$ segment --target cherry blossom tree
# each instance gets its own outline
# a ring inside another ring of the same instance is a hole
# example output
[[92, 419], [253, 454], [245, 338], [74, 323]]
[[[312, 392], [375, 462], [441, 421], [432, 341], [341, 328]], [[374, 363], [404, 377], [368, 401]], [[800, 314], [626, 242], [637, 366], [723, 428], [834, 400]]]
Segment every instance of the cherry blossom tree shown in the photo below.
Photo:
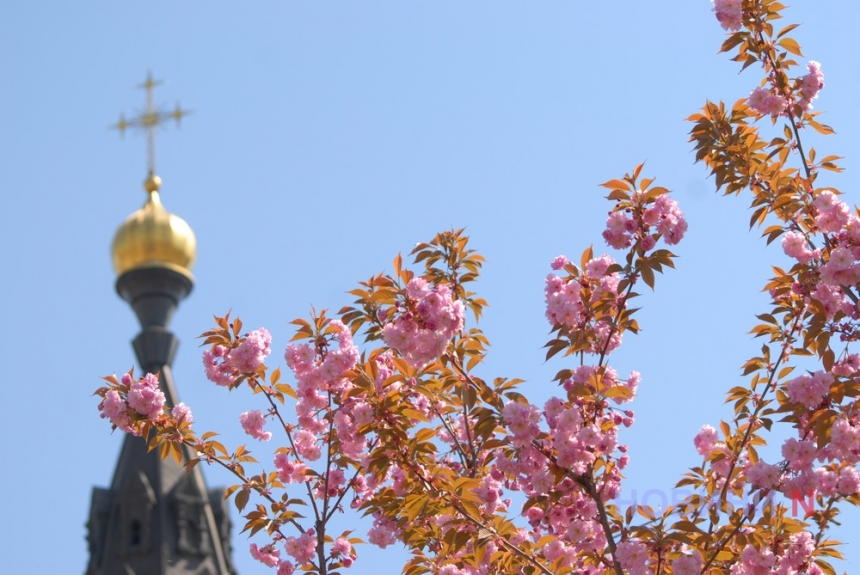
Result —
[[[245, 515], [247, 533], [265, 535], [265, 543], [249, 546], [253, 557], [284, 575], [297, 571], [332, 575], [356, 562], [359, 538], [349, 531], [332, 534], [331, 519], [348, 507], [373, 519], [366, 540], [382, 548], [400, 541], [413, 555], [403, 568], [406, 574], [563, 573], [664, 573], [801, 574], [834, 573], [830, 560], [841, 556], [829, 533], [843, 504], [860, 504], [860, 409], [860, 355], [852, 348], [860, 333], [860, 220], [832, 188], [815, 187], [820, 170], [840, 171], [835, 154], [821, 157], [801, 139], [811, 130], [827, 136], [833, 130], [819, 122], [812, 105], [825, 83], [821, 64], [803, 58], [791, 26], [774, 28], [783, 6], [774, 0], [714, 0], [714, 14], [729, 35], [721, 47], [745, 68], [760, 65], [764, 78], [734, 105], [710, 102], [689, 118], [695, 151], [726, 195], [752, 195], [752, 226], [761, 226], [767, 243], [779, 240], [793, 267], [776, 269], [766, 286], [771, 302], [752, 332], [763, 341], [761, 353], [742, 366], [749, 383], [728, 390], [734, 416], [714, 427], [705, 424], [691, 442], [702, 459], [678, 481], [691, 494], [678, 504], [657, 511], [647, 506], [620, 507], [618, 499], [629, 455], [622, 434], [635, 423], [630, 405], [641, 379], [639, 373], [619, 374], [609, 361], [626, 335], [638, 332], [634, 301], [644, 288], [655, 289], [656, 275], [673, 266], [672, 246], [682, 241], [688, 224], [668, 191], [642, 175], [642, 166], [603, 184], [612, 206], [602, 238], [616, 255], [597, 254], [588, 247], [577, 260], [555, 257], [545, 284], [546, 316], [551, 333], [546, 356], [562, 363], [555, 377], [558, 392], [541, 406], [532, 404], [523, 381], [500, 377], [488, 381], [475, 373], [487, 353], [488, 339], [477, 326], [486, 302], [471, 290], [484, 262], [461, 230], [446, 231], [414, 248], [412, 270], [397, 255], [391, 273], [374, 275], [349, 292], [355, 301], [334, 314], [324, 311], [293, 321], [297, 332], [283, 354], [290, 377], [267, 364], [272, 336], [263, 328], [246, 333], [239, 318], [219, 317], [205, 337], [203, 361], [208, 380], [229, 390], [251, 392], [258, 407], [240, 414], [241, 426], [252, 439], [276, 445], [268, 459], [256, 459], [244, 445], [228, 451], [211, 433], [197, 434], [187, 405], [166, 406], [155, 375], [107, 377], [98, 409], [116, 428], [148, 439], [150, 447], [191, 467], [202, 461], [224, 467], [238, 479], [226, 494]], [[776, 427], [789, 430], [777, 461], [759, 454]], [[804, 519], [789, 513], [789, 501], [811, 501]]]

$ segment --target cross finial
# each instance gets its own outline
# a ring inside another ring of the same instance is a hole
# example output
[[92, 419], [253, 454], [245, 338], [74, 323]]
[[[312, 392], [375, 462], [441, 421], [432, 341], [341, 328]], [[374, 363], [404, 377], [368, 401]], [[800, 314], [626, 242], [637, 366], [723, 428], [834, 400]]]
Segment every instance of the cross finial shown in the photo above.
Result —
[[174, 119], [178, 126], [181, 119], [190, 112], [181, 108], [178, 101], [173, 111], [168, 111], [157, 106], [154, 101], [154, 87], [161, 85], [163, 81], [153, 79], [150, 71], [145, 81], [136, 87], [146, 90], [146, 107], [127, 121], [122, 113], [118, 122], [111, 127], [117, 129], [123, 136], [126, 129], [131, 128], [145, 130], [147, 137], [147, 161], [148, 173], [150, 177], [155, 175], [155, 130], [165, 122]]

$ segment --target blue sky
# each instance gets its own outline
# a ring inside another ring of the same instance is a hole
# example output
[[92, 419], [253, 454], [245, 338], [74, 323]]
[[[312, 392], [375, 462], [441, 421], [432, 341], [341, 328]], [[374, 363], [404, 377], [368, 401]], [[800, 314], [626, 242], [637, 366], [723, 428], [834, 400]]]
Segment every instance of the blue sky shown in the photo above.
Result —
[[[689, 220], [689, 235], [677, 248], [679, 268], [658, 279], [657, 291], [640, 297], [642, 334], [628, 337], [612, 362], [619, 372], [642, 372], [635, 428], [623, 437], [632, 451], [625, 496], [667, 493], [685, 468], [698, 463], [691, 439], [700, 426], [729, 415], [721, 400], [726, 389], [741, 383], [739, 366], [761, 346], [746, 334], [765, 303], [759, 291], [781, 254], [748, 230], [747, 198], [721, 198], [691, 154], [684, 119], [708, 99], [736, 100], [757, 85], [760, 77], [715, 54], [724, 36], [706, 1], [618, 2], [411, 1], [317, 2], [111, 2], [85, 2], [7, 2], [0, 5], [0, 168], [3, 178], [0, 261], [6, 342], [0, 349], [8, 405], [0, 422], [2, 513], [0, 517], [0, 554], [9, 573], [83, 572], [86, 565], [85, 529], [91, 487], [109, 485], [121, 438], [97, 417], [93, 392], [103, 374], [126, 371], [134, 362], [129, 342], [139, 330], [132, 312], [114, 293], [109, 248], [114, 231], [144, 200], [145, 139], [130, 133], [124, 139], [106, 127], [142, 108], [145, 94], [134, 88], [148, 73], [168, 82], [155, 93], [158, 103], [194, 110], [179, 130], [170, 127], [157, 135], [157, 162], [165, 207], [187, 219], [198, 237], [197, 287], [175, 316], [173, 327], [182, 342], [174, 369], [181, 399], [193, 407], [198, 428], [225, 431], [226, 442], [243, 442], [237, 414], [255, 406], [250, 396], [216, 389], [204, 379], [195, 336], [210, 327], [211, 316], [232, 309], [249, 327], [268, 326], [280, 351], [292, 334], [287, 322], [316, 308], [338, 308], [350, 301], [345, 292], [439, 230], [465, 226], [488, 262], [478, 289], [491, 305], [480, 325], [494, 344], [482, 375], [526, 378], [526, 393], [540, 401], [553, 393], [552, 377], [563, 361], [544, 362], [541, 347], [547, 338], [542, 289], [551, 258], [563, 252], [575, 259], [586, 246], [611, 253], [599, 239], [609, 206], [599, 185], [647, 160], [644, 172], [672, 190]], [[856, 204], [859, 121], [856, 112], [860, 6], [839, 0], [806, 1], [785, 12], [807, 57], [822, 62], [826, 85], [815, 105], [839, 135], [810, 141], [822, 152], [845, 156], [846, 173], [820, 180], [841, 190]], [[400, 554], [362, 548], [353, 573], [395, 572]], [[860, 561], [856, 511], [842, 534], [854, 570]], [[234, 535], [241, 575], [270, 572], [247, 557], [245, 537]], [[207, 470], [209, 485], [226, 484], [230, 479]]]

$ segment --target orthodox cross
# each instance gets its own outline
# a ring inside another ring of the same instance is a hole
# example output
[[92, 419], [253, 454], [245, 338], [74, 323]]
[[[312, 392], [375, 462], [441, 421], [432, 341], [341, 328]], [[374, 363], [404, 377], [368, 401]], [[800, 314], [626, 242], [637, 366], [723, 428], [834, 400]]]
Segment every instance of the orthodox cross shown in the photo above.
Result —
[[146, 90], [146, 107], [127, 121], [122, 113], [118, 122], [111, 127], [119, 130], [120, 134], [124, 135], [126, 128], [139, 129], [146, 132], [147, 140], [147, 159], [148, 175], [153, 176], [155, 172], [155, 131], [159, 126], [172, 119], [179, 125], [181, 119], [191, 112], [182, 109], [178, 102], [173, 111], [168, 111], [156, 106], [154, 99], [154, 87], [161, 85], [163, 81], [153, 79], [151, 73], [148, 73], [146, 81], [136, 87]]

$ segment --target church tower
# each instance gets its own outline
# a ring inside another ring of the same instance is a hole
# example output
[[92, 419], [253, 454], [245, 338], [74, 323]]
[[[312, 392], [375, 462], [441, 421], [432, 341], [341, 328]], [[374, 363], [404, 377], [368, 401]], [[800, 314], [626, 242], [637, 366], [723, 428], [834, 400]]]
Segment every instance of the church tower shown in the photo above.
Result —
[[[236, 575], [231, 556], [229, 515], [223, 496], [223, 489], [207, 489], [200, 467], [195, 465], [189, 473], [171, 458], [162, 460], [156, 451], [148, 452], [144, 438], [125, 435], [110, 488], [93, 488], [90, 516], [87, 526], [90, 558], [85, 575]], [[133, 308], [142, 329], [132, 343], [138, 362], [144, 372], [158, 373], [168, 407], [179, 401], [170, 368], [179, 342], [169, 329], [172, 313], [193, 288], [192, 268], [196, 255], [196, 239], [186, 221], [164, 209], [160, 199], [161, 180], [154, 171], [154, 130], [166, 121], [179, 120], [187, 113], [178, 106], [171, 112], [155, 107], [152, 90], [159, 84], [149, 77], [140, 87], [147, 91], [146, 109], [128, 122], [122, 116], [115, 126], [122, 134], [126, 128], [139, 128], [146, 132], [148, 144], [148, 175], [143, 186], [147, 196], [143, 207], [131, 215], [115, 234], [112, 250], [113, 263], [117, 276], [116, 291]]]

